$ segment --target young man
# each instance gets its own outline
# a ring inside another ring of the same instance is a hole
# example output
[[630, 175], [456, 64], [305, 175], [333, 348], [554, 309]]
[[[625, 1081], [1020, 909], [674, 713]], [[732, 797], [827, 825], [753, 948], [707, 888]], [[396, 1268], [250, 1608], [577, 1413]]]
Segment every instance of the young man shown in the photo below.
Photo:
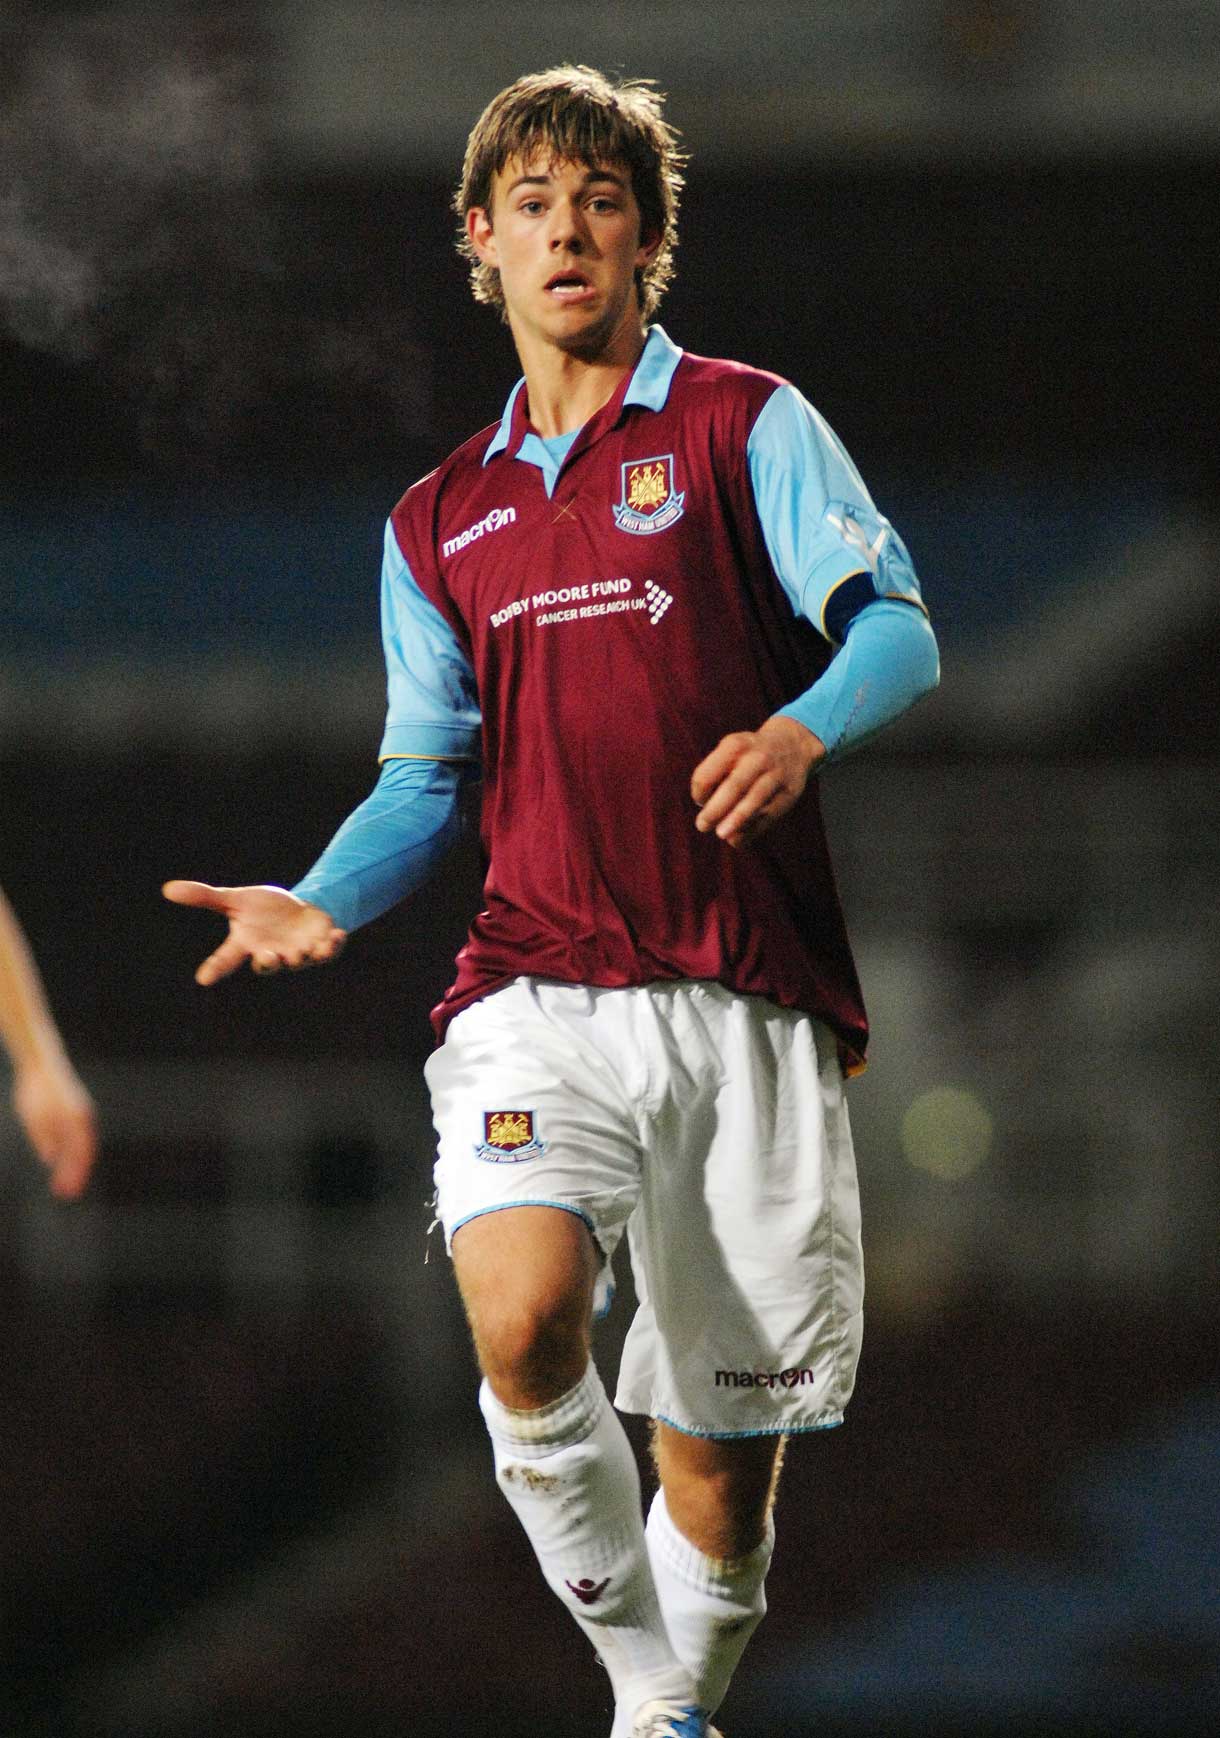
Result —
[[[379, 783], [295, 890], [169, 882], [167, 897], [226, 915], [230, 933], [196, 975], [209, 985], [248, 959], [257, 972], [332, 959], [349, 931], [418, 886], [454, 837], [459, 785], [480, 764], [487, 895], [435, 1020], [442, 1042], [426, 1067], [439, 1139], [437, 1200], [483, 1372], [481, 1398], [500, 1486], [524, 1524], [547, 1581], [592, 1641], [613, 1682], [617, 1738], [701, 1738], [764, 1606], [779, 1450], [787, 1435], [837, 1424], [850, 1394], [859, 1347], [862, 1285], [854, 1163], [841, 1082], [862, 1061], [867, 1028], [826, 850], [813, 772], [873, 733], [936, 683], [938, 658], [907, 554], [833, 434], [791, 385], [746, 367], [684, 355], [650, 319], [671, 273], [681, 160], [653, 89], [566, 66], [518, 81], [493, 100], [471, 133], [458, 200], [476, 297], [502, 309], [524, 372], [501, 417], [405, 494], [387, 525], [382, 600], [390, 700]], [[626, 1227], [639, 1299], [615, 1396], [619, 1407], [652, 1416], [660, 1487], [644, 1527], [636, 1463], [590, 1359], [590, 1320], [608, 1292], [608, 1259]]]
[[69, 1061], [28, 942], [5, 896], [0, 891], [0, 1040], [13, 1068], [12, 1105], [34, 1151], [48, 1169], [50, 1192], [63, 1199], [77, 1198], [85, 1188], [96, 1157], [98, 1141], [96, 1115], [92, 1099]]

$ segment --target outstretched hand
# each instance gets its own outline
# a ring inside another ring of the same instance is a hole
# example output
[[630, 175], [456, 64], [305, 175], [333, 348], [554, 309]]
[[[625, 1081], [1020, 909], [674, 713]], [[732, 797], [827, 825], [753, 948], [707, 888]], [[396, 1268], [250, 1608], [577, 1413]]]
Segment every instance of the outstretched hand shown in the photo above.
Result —
[[335, 925], [327, 912], [274, 885], [218, 887], [195, 881], [171, 879], [161, 890], [170, 902], [213, 910], [229, 921], [229, 935], [195, 972], [195, 982], [207, 986], [232, 973], [248, 958], [254, 972], [265, 973], [323, 963], [335, 958], [343, 947], [347, 933]]
[[699, 832], [713, 831], [728, 844], [737, 847], [764, 831], [794, 807], [816, 765], [825, 758], [826, 750], [819, 738], [796, 720], [777, 713], [756, 730], [730, 733], [697, 766], [691, 780], [691, 796], [700, 807], [694, 821]]

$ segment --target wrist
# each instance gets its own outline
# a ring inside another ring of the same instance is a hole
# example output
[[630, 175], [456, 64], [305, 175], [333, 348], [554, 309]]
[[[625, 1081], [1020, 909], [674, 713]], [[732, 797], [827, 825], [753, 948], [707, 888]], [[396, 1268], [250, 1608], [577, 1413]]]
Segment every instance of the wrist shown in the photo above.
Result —
[[15, 1079], [70, 1071], [71, 1065], [58, 1033], [43, 1029], [35, 1029], [11, 1038], [8, 1042], [12, 1072]]
[[788, 750], [797, 756], [808, 775], [826, 757], [827, 749], [821, 739], [808, 727], [790, 713], [783, 712], [773, 715], [763, 727], [763, 732], [772, 734], [784, 743]]

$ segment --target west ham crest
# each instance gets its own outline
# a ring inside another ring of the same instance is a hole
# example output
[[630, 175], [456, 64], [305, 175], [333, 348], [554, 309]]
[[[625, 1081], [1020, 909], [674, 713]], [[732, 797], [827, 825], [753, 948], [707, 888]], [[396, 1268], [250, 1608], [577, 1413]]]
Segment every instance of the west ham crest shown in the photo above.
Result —
[[612, 508], [618, 529], [635, 534], [652, 534], [666, 529], [682, 516], [684, 509], [684, 492], [676, 493], [674, 489], [672, 454], [622, 463], [622, 500]]
[[487, 1161], [497, 1163], [516, 1163], [541, 1154], [546, 1150], [546, 1143], [536, 1137], [533, 1111], [519, 1110], [498, 1110], [484, 1113], [484, 1141], [475, 1148], [476, 1156]]

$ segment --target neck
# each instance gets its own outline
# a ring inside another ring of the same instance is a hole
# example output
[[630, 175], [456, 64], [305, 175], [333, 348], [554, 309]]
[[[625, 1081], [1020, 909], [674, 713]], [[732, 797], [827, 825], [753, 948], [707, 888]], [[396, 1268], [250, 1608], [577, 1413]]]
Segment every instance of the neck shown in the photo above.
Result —
[[620, 382], [637, 364], [646, 339], [635, 310], [632, 319], [623, 323], [607, 344], [590, 353], [568, 350], [538, 339], [532, 334], [513, 333], [526, 382], [531, 424], [545, 438], [568, 433], [582, 426], [612, 397]]

